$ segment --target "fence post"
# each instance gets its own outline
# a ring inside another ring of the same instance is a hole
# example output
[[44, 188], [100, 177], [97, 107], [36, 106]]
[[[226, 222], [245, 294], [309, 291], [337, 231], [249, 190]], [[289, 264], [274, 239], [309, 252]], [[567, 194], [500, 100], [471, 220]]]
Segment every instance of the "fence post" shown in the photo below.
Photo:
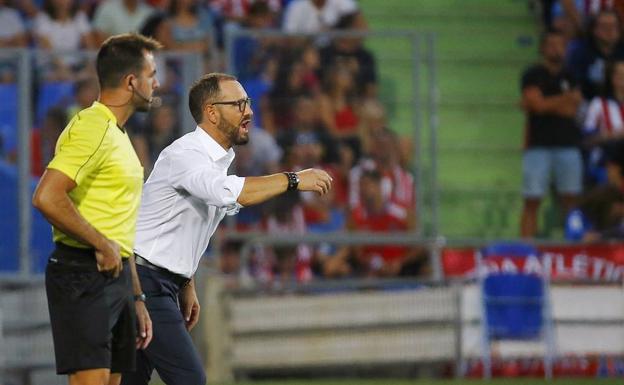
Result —
[[458, 379], [462, 378], [466, 372], [463, 354], [463, 332], [462, 309], [462, 293], [463, 283], [453, 282], [451, 285], [453, 291], [455, 310], [454, 330], [455, 346], [455, 370], [454, 377]]
[[[182, 133], [187, 133], [193, 131], [195, 128], [196, 124], [187, 106], [188, 94], [194, 82], [202, 76], [203, 71], [202, 56], [198, 53], [186, 53], [182, 55], [181, 87], [184, 91], [183, 102], [178, 104], [178, 112], [181, 122]], [[162, 70], [165, 71], [164, 67]]]
[[422, 122], [423, 117], [420, 96], [420, 74], [421, 68], [420, 64], [421, 54], [420, 36], [417, 34], [411, 34], [412, 46], [412, 58], [413, 62], [412, 71], [412, 91], [413, 95], [412, 99], [413, 115], [412, 113], [413, 127], [412, 139], [413, 153], [413, 163], [416, 203], [414, 209], [416, 210], [415, 217], [417, 221], [416, 235], [423, 235], [424, 226], [423, 215], [423, 178], [422, 174], [423, 160], [421, 148]]
[[428, 90], [427, 94], [428, 100], [429, 126], [429, 156], [430, 166], [429, 179], [431, 191], [431, 236], [435, 236], [439, 235], [439, 220], [438, 216], [439, 202], [439, 196], [437, 176], [437, 134], [439, 122], [437, 111], [438, 96], [437, 80], [435, 58], [435, 35], [432, 33], [427, 33], [427, 55], [428, 77]]
[[207, 346], [207, 352], [205, 365], [208, 383], [221, 383], [232, 382], [234, 377], [232, 372], [231, 355], [231, 338], [229, 333], [229, 329], [226, 317], [226, 301], [224, 279], [218, 274], [211, 274], [206, 281], [205, 294], [205, 312], [206, 316], [205, 329], [205, 339]]
[[18, 179], [18, 195], [17, 199], [18, 209], [19, 233], [19, 267], [21, 276], [29, 276], [33, 265], [30, 256], [31, 220], [32, 209], [31, 204], [30, 172], [31, 166], [31, 155], [30, 140], [32, 127], [31, 106], [31, 87], [32, 81], [31, 77], [30, 52], [26, 49], [20, 49], [18, 57], [18, 71], [17, 75], [18, 91], [18, 146], [17, 157]]

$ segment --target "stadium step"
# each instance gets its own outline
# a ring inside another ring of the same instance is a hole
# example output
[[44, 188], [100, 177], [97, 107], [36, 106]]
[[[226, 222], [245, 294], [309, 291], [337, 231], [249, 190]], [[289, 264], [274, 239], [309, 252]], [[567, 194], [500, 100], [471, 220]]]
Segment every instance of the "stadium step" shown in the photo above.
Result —
[[[520, 74], [525, 67], [536, 59], [536, 18], [526, 0], [386, 0], [359, 0], [372, 30], [400, 29], [435, 33], [437, 73], [439, 92], [438, 171], [440, 191], [440, 233], [452, 237], [496, 235], [502, 237], [514, 237], [518, 235], [520, 207], [521, 152], [524, 118], [518, 106]], [[382, 62], [379, 66], [382, 98], [389, 103], [390, 121], [393, 129], [408, 136], [413, 130], [409, 99], [412, 94], [411, 82], [406, 80], [406, 74], [410, 74], [413, 62], [404, 52], [406, 47], [398, 42], [375, 42], [368, 45]], [[492, 213], [500, 211], [501, 202], [507, 202], [503, 220], [492, 220]], [[427, 151], [426, 137], [421, 149]]]

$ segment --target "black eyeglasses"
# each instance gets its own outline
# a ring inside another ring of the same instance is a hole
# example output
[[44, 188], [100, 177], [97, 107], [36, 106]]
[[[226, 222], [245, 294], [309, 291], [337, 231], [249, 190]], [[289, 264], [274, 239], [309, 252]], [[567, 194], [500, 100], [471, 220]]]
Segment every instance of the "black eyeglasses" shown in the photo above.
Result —
[[215, 102], [211, 104], [214, 105], [220, 105], [218, 104], [225, 105], [234, 105], [238, 106], [239, 112], [243, 113], [244, 112], [247, 105], [248, 103], [251, 107], [251, 98], [245, 98], [235, 101], [229, 101]]

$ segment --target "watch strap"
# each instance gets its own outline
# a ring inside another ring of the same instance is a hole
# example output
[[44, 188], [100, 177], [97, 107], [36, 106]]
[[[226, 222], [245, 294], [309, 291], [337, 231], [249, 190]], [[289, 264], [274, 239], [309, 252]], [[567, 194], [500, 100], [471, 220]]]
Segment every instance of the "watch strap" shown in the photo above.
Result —
[[284, 172], [284, 173], [288, 179], [288, 184], [287, 191], [297, 190], [299, 182], [300, 181], [298, 175], [294, 172]]

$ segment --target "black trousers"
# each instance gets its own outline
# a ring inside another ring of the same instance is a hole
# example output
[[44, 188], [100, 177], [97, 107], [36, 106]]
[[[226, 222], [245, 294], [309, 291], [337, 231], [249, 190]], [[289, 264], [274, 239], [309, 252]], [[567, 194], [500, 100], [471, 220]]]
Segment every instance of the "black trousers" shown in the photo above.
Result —
[[178, 295], [181, 288], [166, 275], [138, 264], [136, 267], [143, 291], [147, 297], [146, 303], [153, 326], [153, 339], [146, 349], [137, 351], [136, 371], [132, 373], [123, 373], [121, 385], [147, 385], [155, 368], [166, 385], [206, 385], [206, 378], [200, 357], [185, 326], [184, 319], [178, 303]]

